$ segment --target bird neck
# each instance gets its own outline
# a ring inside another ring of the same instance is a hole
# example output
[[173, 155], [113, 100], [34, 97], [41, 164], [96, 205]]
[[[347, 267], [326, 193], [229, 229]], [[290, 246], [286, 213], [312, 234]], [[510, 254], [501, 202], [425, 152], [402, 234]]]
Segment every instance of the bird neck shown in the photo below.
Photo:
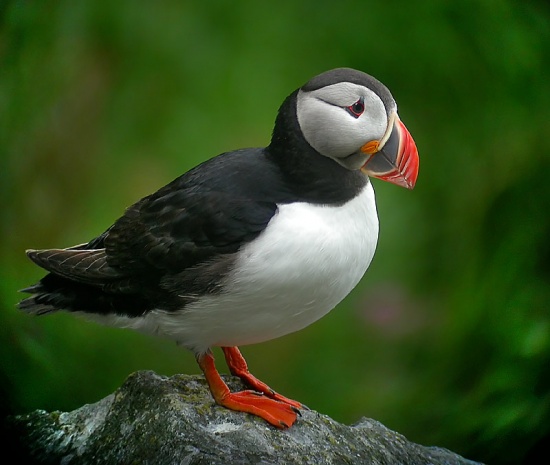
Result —
[[311, 147], [304, 137], [299, 125], [296, 110], [297, 90], [285, 99], [279, 110], [275, 124], [270, 145], [266, 149], [266, 156], [281, 169], [291, 190], [308, 202], [334, 204], [344, 203], [357, 195], [368, 182], [368, 178], [358, 171], [350, 171], [328, 157], [324, 156]]

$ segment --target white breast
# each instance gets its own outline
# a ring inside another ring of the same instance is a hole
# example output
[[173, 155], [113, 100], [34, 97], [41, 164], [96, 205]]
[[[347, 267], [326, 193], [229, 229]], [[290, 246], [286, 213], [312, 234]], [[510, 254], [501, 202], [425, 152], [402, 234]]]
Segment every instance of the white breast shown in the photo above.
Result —
[[266, 341], [302, 329], [322, 317], [337, 305], [357, 284], [367, 269], [374, 255], [378, 236], [378, 219], [372, 186], [369, 182], [360, 194], [342, 206], [337, 207], [296, 203], [281, 205], [266, 229], [256, 240], [244, 247], [223, 293], [206, 297], [178, 312], [153, 311], [143, 318], [119, 321], [119, 325], [167, 336], [196, 352], [202, 352], [212, 346], [236, 346]]

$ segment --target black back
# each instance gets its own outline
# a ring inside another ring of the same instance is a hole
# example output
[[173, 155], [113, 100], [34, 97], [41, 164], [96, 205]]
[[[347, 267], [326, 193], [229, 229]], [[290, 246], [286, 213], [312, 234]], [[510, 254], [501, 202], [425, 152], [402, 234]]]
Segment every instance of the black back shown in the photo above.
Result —
[[[206, 294], [223, 292], [224, 279], [231, 270], [237, 253], [243, 245], [255, 239], [267, 226], [280, 204], [295, 202], [306, 202], [318, 204], [342, 204], [355, 196], [368, 181], [361, 173], [347, 170], [332, 160], [319, 154], [305, 140], [299, 128], [296, 113], [296, 91], [285, 100], [278, 113], [270, 145], [266, 148], [245, 149], [222, 154], [199, 165], [159, 190], [134, 204], [104, 233], [83, 246], [62, 251], [50, 250], [29, 253], [30, 258], [50, 272], [36, 285], [24, 290], [34, 295], [20, 302], [20, 308], [31, 313], [43, 313], [59, 309], [105, 314], [113, 313], [135, 317], [155, 308], [177, 310]], [[99, 249], [92, 258], [78, 259], [81, 250]], [[320, 85], [312, 80], [306, 86]]]

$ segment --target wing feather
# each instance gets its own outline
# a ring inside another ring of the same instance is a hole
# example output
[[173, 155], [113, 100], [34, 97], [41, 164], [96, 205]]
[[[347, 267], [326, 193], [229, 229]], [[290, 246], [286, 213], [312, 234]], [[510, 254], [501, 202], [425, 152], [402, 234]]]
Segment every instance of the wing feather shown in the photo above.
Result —
[[106, 261], [106, 256], [105, 249], [80, 250], [76, 249], [47, 249], [45, 250], [27, 250], [26, 252], [29, 258], [38, 265], [51, 272], [77, 282], [93, 284], [116, 279], [121, 277], [120, 271], [109, 266]]
[[[280, 181], [277, 169], [263, 161], [264, 152], [260, 149], [248, 149], [217, 157], [193, 169], [159, 190], [134, 204], [104, 233], [87, 243], [64, 249], [30, 250], [26, 253], [36, 264], [51, 272], [35, 285], [22, 291], [35, 294], [22, 303], [27, 311], [44, 312], [59, 308], [104, 313], [139, 315], [152, 308], [179, 309], [200, 295], [218, 292], [223, 288], [223, 279], [231, 269], [240, 248], [260, 234], [277, 211], [277, 202], [288, 197]], [[235, 169], [235, 158], [239, 159], [239, 169]]]

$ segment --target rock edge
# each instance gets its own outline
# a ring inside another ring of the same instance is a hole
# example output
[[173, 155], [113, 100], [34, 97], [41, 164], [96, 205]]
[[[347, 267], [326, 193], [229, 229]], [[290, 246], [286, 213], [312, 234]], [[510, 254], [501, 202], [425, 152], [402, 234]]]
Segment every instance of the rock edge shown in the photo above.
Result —
[[[277, 464], [363, 464], [367, 465], [396, 464], [449, 464], [472, 465], [476, 463], [443, 448], [422, 446], [409, 441], [403, 436], [388, 429], [377, 421], [364, 418], [352, 426], [343, 425], [315, 411], [305, 410], [292, 428], [282, 431], [272, 427], [259, 418], [243, 413], [230, 411], [213, 403], [204, 378], [197, 376], [176, 375], [170, 378], [161, 376], [149, 371], [140, 371], [131, 375], [117, 391], [94, 404], [85, 405], [71, 412], [47, 412], [38, 410], [29, 414], [8, 418], [7, 432], [18, 444], [19, 463], [61, 464], [66, 465], [97, 464], [260, 464], [264, 465]], [[237, 378], [225, 377], [232, 390], [239, 390], [244, 388]]]

